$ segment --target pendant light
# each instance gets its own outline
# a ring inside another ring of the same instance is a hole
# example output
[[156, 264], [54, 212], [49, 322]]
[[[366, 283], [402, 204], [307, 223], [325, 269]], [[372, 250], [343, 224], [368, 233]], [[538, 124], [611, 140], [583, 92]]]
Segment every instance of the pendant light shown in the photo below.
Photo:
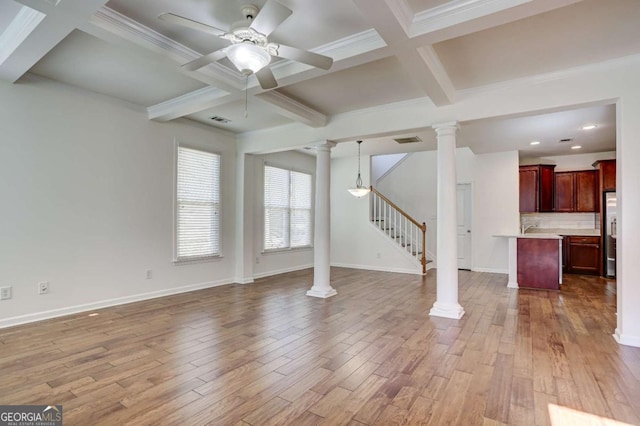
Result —
[[349, 188], [348, 190], [354, 197], [360, 198], [366, 195], [370, 192], [370, 188], [363, 186], [360, 170], [360, 144], [363, 142], [360, 140], [357, 141], [358, 147], [358, 172], [356, 182], [356, 186], [353, 188]]

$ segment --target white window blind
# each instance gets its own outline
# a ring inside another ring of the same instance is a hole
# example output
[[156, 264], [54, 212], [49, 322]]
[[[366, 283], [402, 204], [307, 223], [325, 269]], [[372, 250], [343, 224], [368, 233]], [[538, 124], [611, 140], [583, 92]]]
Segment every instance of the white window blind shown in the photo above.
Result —
[[184, 147], [178, 147], [177, 174], [176, 254], [177, 260], [186, 260], [220, 255], [220, 155]]
[[312, 176], [309, 174], [267, 165], [265, 165], [264, 172], [264, 249], [269, 250], [302, 247], [311, 245], [312, 210]]

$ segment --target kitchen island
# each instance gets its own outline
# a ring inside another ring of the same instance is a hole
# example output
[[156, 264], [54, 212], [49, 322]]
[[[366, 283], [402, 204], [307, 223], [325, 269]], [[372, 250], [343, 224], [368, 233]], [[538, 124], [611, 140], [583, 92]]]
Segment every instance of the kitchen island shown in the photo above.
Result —
[[559, 290], [562, 279], [562, 235], [537, 233], [535, 234], [517, 234], [495, 235], [493, 236], [507, 238], [509, 243], [509, 288], [518, 288], [522, 287], [538, 289]]

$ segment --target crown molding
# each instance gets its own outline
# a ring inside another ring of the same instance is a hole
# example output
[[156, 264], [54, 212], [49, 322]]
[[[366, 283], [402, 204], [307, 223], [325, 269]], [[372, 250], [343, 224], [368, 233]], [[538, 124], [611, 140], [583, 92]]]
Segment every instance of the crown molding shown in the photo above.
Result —
[[287, 117], [315, 128], [327, 126], [328, 121], [328, 117], [314, 109], [295, 100], [279, 92], [273, 90], [262, 93], [256, 96], [259, 99], [270, 104], [276, 108], [281, 115]]
[[27, 6], [22, 6], [20, 10], [5, 30], [0, 35], [0, 65], [10, 56], [14, 53], [23, 42], [42, 21], [47, 15]]
[[400, 25], [404, 30], [405, 34], [409, 35], [413, 23], [414, 17], [414, 13], [409, 3], [405, 0], [385, 0], [389, 9], [393, 14], [395, 18]]
[[454, 0], [441, 5], [415, 14], [409, 33], [410, 38], [446, 28], [465, 22], [531, 2], [533, 0]]
[[[335, 62], [370, 52], [388, 46], [385, 42], [373, 28], [365, 31], [351, 35], [310, 50], [310, 51], [333, 58]], [[276, 76], [285, 77], [299, 73], [313, 68], [313, 67], [290, 60], [284, 60], [270, 66]]]

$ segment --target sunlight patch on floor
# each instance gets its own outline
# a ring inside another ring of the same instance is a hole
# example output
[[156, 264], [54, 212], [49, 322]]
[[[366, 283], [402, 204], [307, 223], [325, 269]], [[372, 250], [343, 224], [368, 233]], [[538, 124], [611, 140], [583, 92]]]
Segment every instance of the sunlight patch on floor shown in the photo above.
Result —
[[588, 413], [552, 404], [548, 404], [549, 413], [552, 426], [633, 426], [633, 425]]

